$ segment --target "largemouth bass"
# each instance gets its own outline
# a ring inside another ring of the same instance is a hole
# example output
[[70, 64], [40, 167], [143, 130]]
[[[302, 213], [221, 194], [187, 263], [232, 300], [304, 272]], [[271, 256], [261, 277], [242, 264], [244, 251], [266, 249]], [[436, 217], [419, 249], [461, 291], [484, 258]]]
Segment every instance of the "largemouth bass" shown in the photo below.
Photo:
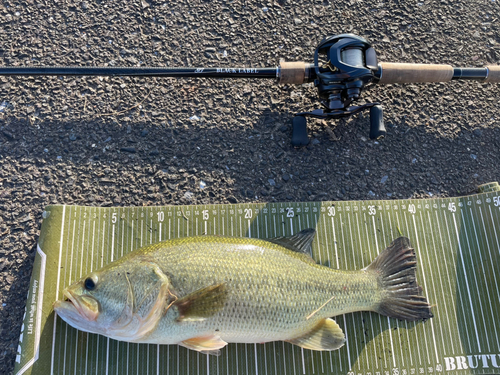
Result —
[[345, 337], [340, 327], [331, 317], [357, 311], [371, 311], [395, 318], [413, 321], [432, 317], [430, 307], [416, 280], [416, 257], [408, 239], [403, 237], [397, 239], [367, 267], [357, 271], [336, 270], [317, 264], [310, 256], [311, 246], [315, 233], [314, 229], [307, 229], [291, 237], [281, 237], [268, 240], [211, 236], [180, 238], [143, 247], [88, 275], [64, 290], [65, 300], [55, 302], [54, 309], [59, 316], [72, 326], [80, 330], [104, 335], [117, 340], [139, 343], [166, 344], [178, 344], [197, 351], [215, 354], [228, 343], [262, 343], [281, 340], [312, 350], [336, 350], [345, 343]]

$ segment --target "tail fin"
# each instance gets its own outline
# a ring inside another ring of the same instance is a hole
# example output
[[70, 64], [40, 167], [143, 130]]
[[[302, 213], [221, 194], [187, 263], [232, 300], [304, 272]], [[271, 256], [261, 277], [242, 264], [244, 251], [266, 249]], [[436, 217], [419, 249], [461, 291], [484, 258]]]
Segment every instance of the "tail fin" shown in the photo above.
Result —
[[404, 319], [412, 321], [431, 318], [433, 316], [430, 310], [431, 308], [427, 300], [422, 294], [422, 288], [417, 284], [416, 275], [416, 258], [414, 249], [411, 246], [409, 239], [405, 237], [400, 237], [393, 241], [390, 246], [380, 253], [378, 257], [365, 269], [368, 271], [372, 271], [376, 272], [380, 275], [379, 284], [382, 288], [382, 300], [378, 308], [377, 312], [384, 315], [398, 319]]

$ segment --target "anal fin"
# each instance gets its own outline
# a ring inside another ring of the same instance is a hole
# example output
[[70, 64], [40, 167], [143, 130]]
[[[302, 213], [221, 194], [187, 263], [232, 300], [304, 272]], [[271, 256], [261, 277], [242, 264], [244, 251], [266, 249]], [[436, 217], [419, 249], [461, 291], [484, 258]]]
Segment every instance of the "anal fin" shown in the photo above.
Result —
[[223, 341], [220, 336], [212, 335], [206, 336], [196, 337], [186, 340], [185, 340], [178, 344], [189, 349], [212, 355], [220, 355], [220, 349], [227, 345], [227, 342]]
[[321, 351], [329, 351], [338, 349], [343, 346], [346, 340], [343, 331], [333, 319], [328, 318], [321, 321], [318, 324], [315, 328], [303, 336], [290, 340], [285, 340], [288, 342], [306, 349]]

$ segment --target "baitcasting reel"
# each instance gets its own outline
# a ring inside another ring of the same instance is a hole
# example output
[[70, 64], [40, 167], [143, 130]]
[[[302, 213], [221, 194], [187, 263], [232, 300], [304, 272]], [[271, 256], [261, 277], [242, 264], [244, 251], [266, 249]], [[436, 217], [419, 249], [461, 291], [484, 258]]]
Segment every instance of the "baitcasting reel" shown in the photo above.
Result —
[[358, 106], [351, 106], [360, 96], [365, 85], [371, 82], [378, 84], [406, 83], [443, 82], [460, 79], [477, 80], [485, 82], [500, 83], [500, 66], [489, 66], [482, 68], [463, 68], [442, 64], [379, 63], [374, 50], [368, 41], [361, 37], [351, 34], [342, 34], [325, 38], [316, 49], [313, 63], [297, 62], [281, 62], [280, 66], [272, 68], [205, 68], [121, 67], [0, 67], [0, 75], [16, 76], [20, 75], [37, 76], [52, 75], [63, 76], [67, 75], [116, 76], [171, 77], [255, 78], [270, 79], [277, 79], [280, 84], [301, 84], [313, 81], [318, 90], [319, 97], [323, 108], [296, 114], [293, 120], [292, 135], [292, 145], [303, 146], [310, 142], [307, 133], [306, 116], [325, 119], [350, 116], [366, 109], [370, 109], [370, 138], [379, 139], [385, 135], [381, 103], [368, 103]]
[[377, 139], [384, 137], [386, 133], [382, 115], [382, 106], [378, 103], [369, 103], [359, 106], [350, 106], [353, 102], [359, 99], [364, 86], [372, 81], [378, 68], [378, 63], [375, 51], [366, 39], [350, 34], [342, 34], [324, 39], [318, 46], [314, 54], [314, 65], [309, 69], [314, 69], [314, 83], [318, 90], [320, 101], [324, 108], [308, 112], [300, 112], [293, 118], [292, 143], [295, 146], [307, 145], [309, 141], [307, 133], [306, 116], [323, 119], [347, 117], [370, 107], [370, 138]]

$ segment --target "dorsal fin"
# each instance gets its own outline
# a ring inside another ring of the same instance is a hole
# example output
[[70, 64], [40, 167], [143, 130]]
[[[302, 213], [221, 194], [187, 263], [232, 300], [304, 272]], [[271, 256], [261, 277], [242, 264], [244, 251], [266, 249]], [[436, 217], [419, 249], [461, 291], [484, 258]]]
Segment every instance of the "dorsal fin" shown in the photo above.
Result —
[[290, 237], [278, 237], [266, 240], [279, 245], [288, 249], [302, 254], [311, 255], [311, 245], [315, 235], [315, 229], [311, 228], [300, 231], [299, 233], [298, 233]]

